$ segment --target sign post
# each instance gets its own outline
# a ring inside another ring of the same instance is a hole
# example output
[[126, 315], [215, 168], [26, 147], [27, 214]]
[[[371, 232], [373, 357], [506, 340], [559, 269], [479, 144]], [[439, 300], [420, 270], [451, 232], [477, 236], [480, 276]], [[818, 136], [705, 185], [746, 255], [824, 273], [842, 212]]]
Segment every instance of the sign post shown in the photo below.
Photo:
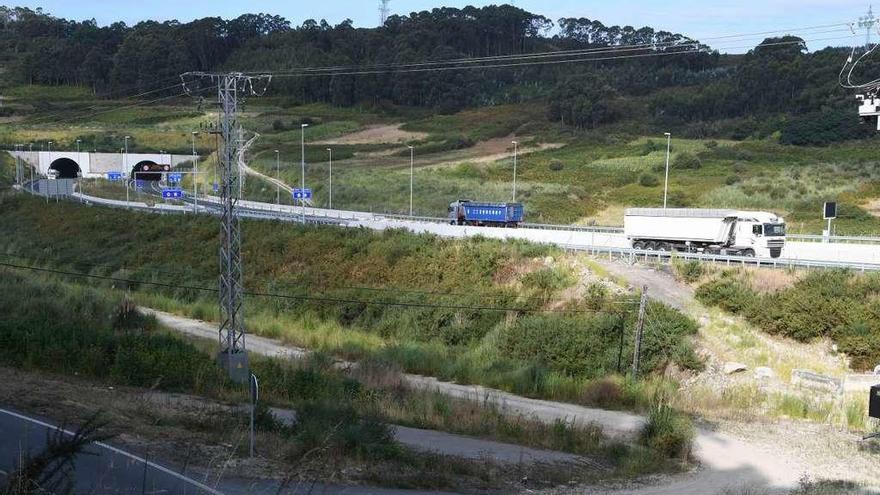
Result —
[[257, 378], [253, 372], [250, 376], [250, 396], [251, 400], [250, 429], [250, 440], [249, 451], [250, 457], [254, 457], [255, 431], [255, 410], [257, 402], [259, 398], [259, 383]]
[[300, 200], [302, 207], [302, 223], [305, 224], [305, 200], [312, 200], [312, 189], [308, 188], [294, 188], [292, 192], [292, 196], [294, 200]]
[[831, 230], [831, 223], [833, 219], [836, 219], [837, 215], [837, 202], [825, 202], [823, 206], [823, 219], [827, 220], [827, 229], [823, 233], [823, 242], [830, 242]]

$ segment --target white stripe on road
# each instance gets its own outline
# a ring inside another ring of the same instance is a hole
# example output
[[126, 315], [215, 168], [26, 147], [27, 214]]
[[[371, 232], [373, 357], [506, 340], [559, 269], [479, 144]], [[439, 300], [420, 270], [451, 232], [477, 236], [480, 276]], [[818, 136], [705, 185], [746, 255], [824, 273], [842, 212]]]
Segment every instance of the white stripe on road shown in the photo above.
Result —
[[[94, 444], [100, 447], [129, 458], [139, 463], [142, 463], [159, 471], [177, 478], [192, 485], [213, 495], [226, 495], [221, 492], [202, 483], [186, 476], [140, 457], [102, 442], [94, 442]], [[48, 428], [58, 430], [68, 435], [73, 436], [73, 432], [61, 428], [42, 421], [0, 408], [0, 413], [4, 414], [26, 421]]]

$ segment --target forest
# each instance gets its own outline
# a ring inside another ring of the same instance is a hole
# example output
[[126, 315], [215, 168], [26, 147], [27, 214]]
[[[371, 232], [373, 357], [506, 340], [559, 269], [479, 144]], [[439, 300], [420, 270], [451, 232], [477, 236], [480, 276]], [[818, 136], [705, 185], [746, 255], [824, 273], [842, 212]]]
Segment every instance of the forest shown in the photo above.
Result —
[[[40, 9], [0, 7], [0, 86], [39, 84], [89, 86], [96, 96], [108, 98], [156, 90], [175, 84], [180, 73], [196, 70], [281, 71], [288, 74], [272, 82], [272, 95], [287, 98], [290, 105], [320, 102], [339, 106], [418, 107], [445, 114], [468, 108], [536, 100], [545, 101], [547, 119], [584, 129], [625, 122], [636, 126], [661, 125], [690, 137], [766, 137], [778, 132], [782, 144], [817, 145], [872, 135], [870, 126], [858, 126], [851, 92], [838, 87], [838, 71], [851, 50], [846, 47], [831, 47], [809, 52], [803, 39], [788, 35], [767, 38], [743, 54], [724, 54], [687, 36], [650, 27], [608, 26], [597, 20], [582, 18], [551, 19], [508, 5], [440, 9], [390, 16], [382, 27], [357, 28], [348, 20], [335, 25], [309, 19], [297, 26], [290, 20], [271, 14], [248, 14], [227, 20], [212, 16], [186, 23], [145, 21], [132, 26], [119, 22], [107, 26], [58, 18]], [[361, 69], [385, 65], [632, 46], [626, 53], [635, 57], [603, 57], [571, 63], [413, 73], [378, 71], [368, 74], [302, 74], [302, 68], [335, 66]], [[861, 67], [867, 75], [880, 66], [869, 59]], [[688, 53], [667, 53], [684, 48]]]

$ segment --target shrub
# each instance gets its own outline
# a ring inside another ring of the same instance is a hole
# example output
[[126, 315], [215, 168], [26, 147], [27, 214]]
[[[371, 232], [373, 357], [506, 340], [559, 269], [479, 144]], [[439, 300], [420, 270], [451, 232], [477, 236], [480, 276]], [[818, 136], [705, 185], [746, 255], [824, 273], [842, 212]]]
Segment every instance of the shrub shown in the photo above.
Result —
[[287, 130], [287, 127], [283, 121], [279, 119], [277, 119], [273, 121], [272, 125], [272, 129], [277, 132], [279, 132]]
[[677, 278], [688, 283], [693, 283], [699, 280], [704, 275], [704, 268], [703, 264], [696, 260], [691, 260], [685, 261], [675, 257], [672, 262], [672, 268]]
[[710, 140], [705, 143], [705, 147], [711, 150], [718, 147], [718, 142], [714, 140]]
[[698, 169], [702, 167], [702, 163], [699, 157], [689, 152], [681, 152], [674, 158], [672, 167], [678, 169]]
[[551, 160], [548, 166], [550, 170], [555, 172], [563, 170], [564, 166], [564, 164], [561, 160], [557, 159], [552, 159], [554, 160]]
[[660, 182], [657, 176], [653, 174], [644, 173], [639, 176], [639, 184], [644, 187], [654, 187], [658, 186]]
[[729, 277], [721, 277], [721, 278], [709, 281], [699, 286], [695, 292], [695, 297], [701, 302], [710, 306], [716, 306], [728, 311], [735, 313], [741, 313], [749, 309], [759, 301], [760, 297], [746, 285]]
[[674, 458], [686, 460], [690, 454], [695, 433], [694, 427], [689, 419], [668, 405], [662, 403], [652, 408], [648, 416], [647, 421], [640, 434], [640, 440], [642, 444], [669, 458]]
[[741, 180], [739, 176], [737, 175], [730, 175], [725, 178], [725, 184], [729, 186], [737, 183]]

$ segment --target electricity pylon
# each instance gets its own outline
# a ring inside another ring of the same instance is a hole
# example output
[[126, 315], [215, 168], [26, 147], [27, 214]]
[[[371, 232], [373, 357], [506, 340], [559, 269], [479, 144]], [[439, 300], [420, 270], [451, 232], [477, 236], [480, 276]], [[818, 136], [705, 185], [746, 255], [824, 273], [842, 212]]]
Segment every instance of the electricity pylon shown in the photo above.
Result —
[[[220, 113], [218, 131], [222, 140], [222, 149], [218, 151], [220, 174], [220, 187], [221, 205], [219, 301], [220, 313], [218, 364], [227, 372], [232, 380], [241, 383], [247, 383], [250, 377], [246, 348], [243, 303], [243, 274], [241, 254], [241, 232], [239, 219], [236, 210], [241, 191], [240, 170], [236, 162], [240, 144], [236, 122], [240, 97], [246, 95], [259, 95], [265, 92], [271, 79], [270, 75], [246, 75], [239, 73], [219, 73], [189, 72], [181, 76], [185, 90], [189, 93], [193, 92], [188, 85], [199, 79], [206, 79], [217, 85]], [[259, 93], [254, 88], [255, 82], [265, 82]]]

